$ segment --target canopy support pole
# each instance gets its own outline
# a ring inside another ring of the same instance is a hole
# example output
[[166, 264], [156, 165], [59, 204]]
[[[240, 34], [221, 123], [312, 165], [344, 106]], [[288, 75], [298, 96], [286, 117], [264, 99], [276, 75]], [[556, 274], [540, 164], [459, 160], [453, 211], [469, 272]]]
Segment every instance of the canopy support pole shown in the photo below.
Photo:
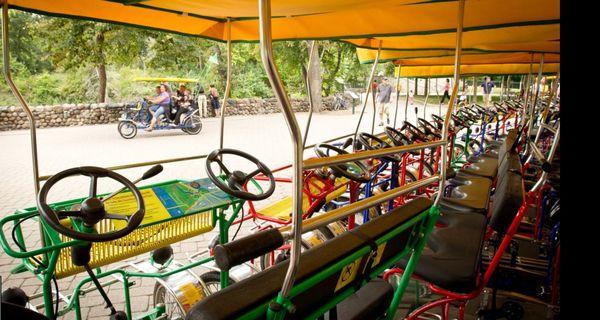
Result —
[[[438, 78], [435, 78], [435, 83], [436, 95], [437, 99], [439, 99], [439, 95], [438, 82]], [[441, 110], [442, 102], [440, 101], [438, 108], [438, 116], [441, 116]]]
[[534, 124], [535, 114], [536, 107], [538, 100], [541, 84], [541, 80], [543, 72], [544, 62], [544, 53], [542, 53], [540, 59], [538, 74], [537, 80], [536, 83], [536, 89], [535, 94], [531, 108], [529, 122], [529, 127], [528, 132], [532, 132]]
[[[462, 48], [463, 25], [465, 6], [465, 0], [459, 0], [458, 19], [458, 23], [456, 35], [456, 44], [454, 70], [454, 84], [445, 117], [442, 130], [442, 141], [448, 141], [449, 125], [452, 113], [453, 113], [454, 105], [458, 92], [460, 77], [460, 72]], [[448, 157], [448, 146], [446, 145], [441, 148], [440, 184], [439, 182], [440, 189], [444, 184], [446, 177]], [[443, 192], [438, 192], [433, 205], [437, 207], [442, 197]]]
[[424, 103], [423, 112], [423, 119], [426, 119], [426, 110], [428, 102], [429, 95], [430, 89], [430, 80], [429, 78], [425, 78], [427, 91]]
[[39, 182], [39, 171], [37, 146], [36, 121], [31, 110], [13, 81], [10, 69], [10, 58], [9, 35], [9, 27], [8, 4], [5, 0], [1, 8], [3, 8], [2, 15], [2, 28], [3, 62], [3, 68], [5, 79], [15, 97], [28, 118], [29, 125], [33, 171], [34, 185], [35, 195], [39, 192], [40, 187]]
[[314, 105], [313, 101], [311, 85], [309, 79], [309, 75], [311, 70], [313, 53], [314, 53], [315, 44], [315, 40], [312, 40], [310, 45], [308, 65], [305, 80], [307, 92], [307, 96], [309, 105], [309, 113], [302, 145], [303, 151], [306, 144], [307, 139], [314, 109]]
[[368, 100], [377, 65], [379, 61], [381, 50], [382, 41], [380, 40], [375, 60], [372, 67], [368, 82], [366, 87], [365, 98], [359, 119], [358, 123], [355, 130], [353, 138], [353, 150], [356, 151], [356, 139], [365, 110], [368, 103]]
[[[39, 192], [40, 185], [37, 142], [36, 125], [36, 121], [33, 114], [28, 105], [13, 81], [10, 69], [10, 58], [9, 35], [9, 26], [8, 3], [7, 1], [3, 1], [2, 8], [2, 36], [3, 70], [5, 79], [10, 88], [11, 91], [19, 103], [22, 109], [25, 113], [28, 119], [29, 125], [30, 141], [32, 162], [34, 189], [36, 197]], [[45, 234], [40, 219], [39, 224], [40, 238], [42, 246], [45, 246]]]
[[404, 118], [404, 122], [408, 121], [407, 120], [408, 109], [409, 95], [410, 88], [409, 87], [409, 79], [407, 76], [406, 81], [406, 92], [405, 107], [404, 114], [405, 114]]
[[[534, 145], [538, 142], [541, 135], [542, 131], [545, 127], [544, 128], [545, 120], [547, 115], [558, 86], [557, 85], [560, 78], [560, 71], [556, 74], [556, 78], [552, 85], [551, 89], [549, 93], [548, 102], [544, 109], [541, 113], [540, 119], [540, 123], [541, 123], [537, 132], [534, 141]], [[526, 161], [525, 163], [529, 163], [531, 160], [533, 155], [530, 155]]]
[[[372, 99], [373, 107], [373, 111], [372, 122], [371, 133], [373, 136], [374, 132], [375, 122], [376, 118], [377, 108], [376, 100], [377, 92], [373, 92], [373, 101]], [[378, 54], [379, 54], [382, 44], [382, 40], [380, 40], [379, 43], [378, 50]], [[383, 111], [382, 109], [381, 111]]]
[[506, 75], [506, 88], [504, 90], [506, 91], [505, 95], [504, 100], [506, 100], [510, 99], [510, 84], [511, 86], [510, 79], [510, 73], [507, 77]]
[[472, 103], [476, 104], [477, 102], [477, 89], [476, 76], [473, 76], [473, 92]]
[[523, 114], [521, 118], [523, 122], [521, 123], [525, 126], [529, 102], [530, 88], [530, 83], [532, 75], [533, 69], [534, 55], [532, 52], [531, 57], [529, 72], [524, 82], [525, 88], [524, 97], [523, 95], [524, 100], [524, 104], [523, 108], [522, 113]]
[[288, 127], [293, 146], [292, 177], [292, 228], [291, 233], [293, 237], [291, 248], [291, 255], [289, 264], [280, 295], [283, 299], [288, 296], [293, 285], [299, 262], [301, 246], [302, 204], [302, 198], [303, 194], [302, 190], [303, 154], [301, 130], [295, 117], [289, 97], [281, 80], [278, 70], [276, 66], [272, 48], [271, 11], [271, 0], [259, 0], [260, 45], [261, 56], [263, 64], [271, 86], [275, 95], [278, 100]]
[[401, 64], [398, 64], [398, 74], [396, 78], [396, 102], [394, 119], [394, 123], [393, 127], [396, 128], [397, 117], [399, 105], [400, 89], [400, 80], [401, 68]]
[[232, 53], [231, 30], [231, 19], [227, 17], [227, 66], [226, 85], [223, 100], [223, 105], [221, 109], [220, 124], [220, 137], [219, 148], [222, 149], [224, 145], [224, 124], [225, 112], [227, 107], [227, 103], [230, 97], [231, 89], [231, 82], [232, 60]]
[[505, 78], [503, 75], [501, 78], [501, 79], [500, 97], [499, 98], [500, 102], [501, 102], [503, 98], [504, 88], [504, 84]]

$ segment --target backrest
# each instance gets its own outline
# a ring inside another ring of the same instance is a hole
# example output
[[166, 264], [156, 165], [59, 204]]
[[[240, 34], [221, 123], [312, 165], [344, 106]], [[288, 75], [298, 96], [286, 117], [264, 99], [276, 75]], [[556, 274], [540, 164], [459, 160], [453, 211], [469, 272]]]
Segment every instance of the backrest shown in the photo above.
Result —
[[519, 157], [517, 153], [508, 152], [503, 164], [499, 169], [497, 182], [492, 204], [491, 216], [489, 224], [492, 229], [501, 234], [506, 233], [524, 200], [524, 195], [525, 191], [523, 181], [521, 174], [521, 165]]
[[[433, 203], [430, 199], [418, 198], [389, 212], [306, 251], [302, 253], [295, 279], [295, 286], [289, 297], [295, 307], [296, 312], [286, 315], [286, 319], [301, 319], [331, 302], [338, 303], [349, 292], [354, 292], [370, 278], [381, 272], [408, 254], [411, 250], [413, 230], [420, 227], [428, 216], [427, 212]], [[270, 302], [275, 299], [282, 286], [288, 266], [288, 260], [256, 274], [207, 297], [192, 307], [186, 318], [192, 320], [237, 319], [243, 317], [249, 319], [264, 319]], [[307, 286], [301, 292], [299, 286]]]

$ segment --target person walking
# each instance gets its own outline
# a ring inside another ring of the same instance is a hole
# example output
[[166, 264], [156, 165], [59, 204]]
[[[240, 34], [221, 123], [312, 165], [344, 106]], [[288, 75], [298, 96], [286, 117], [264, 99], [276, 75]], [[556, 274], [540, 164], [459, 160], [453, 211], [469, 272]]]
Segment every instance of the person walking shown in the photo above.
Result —
[[481, 86], [482, 88], [483, 86], [483, 97], [484, 107], [487, 108], [489, 107], [489, 104], [491, 100], [491, 96], [494, 85], [494, 83], [492, 82], [490, 77], [486, 76], [484, 81]]
[[389, 106], [391, 98], [392, 86], [388, 83], [388, 79], [384, 77], [382, 84], [379, 85], [377, 90], [379, 94], [378, 96], [379, 112], [380, 122], [379, 126], [384, 126], [384, 113], [385, 115], [386, 122], [389, 126], [390, 121], [389, 120]]
[[217, 90], [213, 84], [211, 84], [209, 90], [209, 97], [211, 101], [211, 105], [212, 105], [215, 111], [215, 115], [219, 118], [221, 114], [220, 107], [219, 95]]
[[197, 102], [200, 114], [200, 116], [204, 118], [208, 116], [207, 107], [207, 99], [204, 88], [201, 84], [198, 84], [197, 91]]
[[447, 97], [449, 101], [451, 97], [450, 98], [450, 94], [449, 96], [450, 84], [450, 80], [448, 79], [446, 79], [446, 81], [444, 85], [444, 93], [441, 101], [440, 104], [444, 103], [444, 101], [445, 101]]

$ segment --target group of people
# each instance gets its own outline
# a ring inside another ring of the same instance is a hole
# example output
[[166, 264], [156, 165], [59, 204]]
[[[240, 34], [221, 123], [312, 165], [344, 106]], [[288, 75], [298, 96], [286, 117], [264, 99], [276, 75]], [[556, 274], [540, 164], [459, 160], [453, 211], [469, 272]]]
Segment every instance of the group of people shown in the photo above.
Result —
[[[389, 117], [389, 106], [391, 99], [392, 88], [387, 77], [384, 77], [379, 85], [375, 79], [371, 86], [374, 101], [377, 101], [379, 110], [378, 114], [380, 119], [379, 126], [383, 126], [384, 122], [389, 125], [390, 122]], [[486, 76], [480, 86], [483, 92], [483, 103], [486, 108], [488, 108], [491, 102], [492, 92], [495, 85], [489, 76]], [[450, 79], [446, 79], [444, 86], [444, 92], [440, 104], [444, 103], [445, 100], [451, 98], [449, 93], [451, 89]], [[467, 95], [467, 89], [463, 87], [463, 91], [459, 99], [459, 104], [466, 103]], [[414, 103], [414, 95], [413, 90], [409, 90], [408, 97], [408, 104], [412, 106]], [[415, 114], [417, 114], [417, 108], [415, 105]]]
[[[164, 83], [156, 87], [156, 96], [152, 97], [147, 97], [147, 104], [145, 101], [143, 107], [148, 109], [147, 121], [150, 124], [144, 130], [151, 132], [154, 128], [159, 120], [161, 115], [173, 120], [172, 124], [176, 126], [182, 122], [185, 116], [192, 106], [193, 98], [189, 89], [182, 83], [179, 84], [179, 88], [175, 94], [171, 94], [170, 87]], [[220, 116], [220, 108], [219, 95], [214, 85], [210, 84], [208, 96], [217, 115]], [[206, 107], [207, 99], [202, 86], [198, 86], [198, 103], [205, 111]]]

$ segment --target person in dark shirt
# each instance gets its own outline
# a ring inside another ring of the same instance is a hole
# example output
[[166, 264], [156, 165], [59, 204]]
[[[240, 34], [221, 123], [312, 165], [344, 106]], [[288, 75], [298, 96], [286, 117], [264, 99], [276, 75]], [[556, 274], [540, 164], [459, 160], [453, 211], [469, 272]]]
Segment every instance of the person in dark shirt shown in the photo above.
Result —
[[486, 76], [484, 81], [481, 86], [483, 89], [483, 97], [484, 107], [487, 108], [489, 107], [489, 104], [491, 100], [492, 91], [494, 86], [494, 84], [491, 80], [491, 78]]
[[391, 96], [392, 90], [392, 86], [388, 82], [388, 78], [383, 78], [383, 82], [377, 87], [378, 94], [379, 92], [378, 98], [379, 110], [380, 122], [379, 126], [384, 126], [384, 113], [385, 115], [387, 125], [390, 123], [389, 118], [389, 107]]

